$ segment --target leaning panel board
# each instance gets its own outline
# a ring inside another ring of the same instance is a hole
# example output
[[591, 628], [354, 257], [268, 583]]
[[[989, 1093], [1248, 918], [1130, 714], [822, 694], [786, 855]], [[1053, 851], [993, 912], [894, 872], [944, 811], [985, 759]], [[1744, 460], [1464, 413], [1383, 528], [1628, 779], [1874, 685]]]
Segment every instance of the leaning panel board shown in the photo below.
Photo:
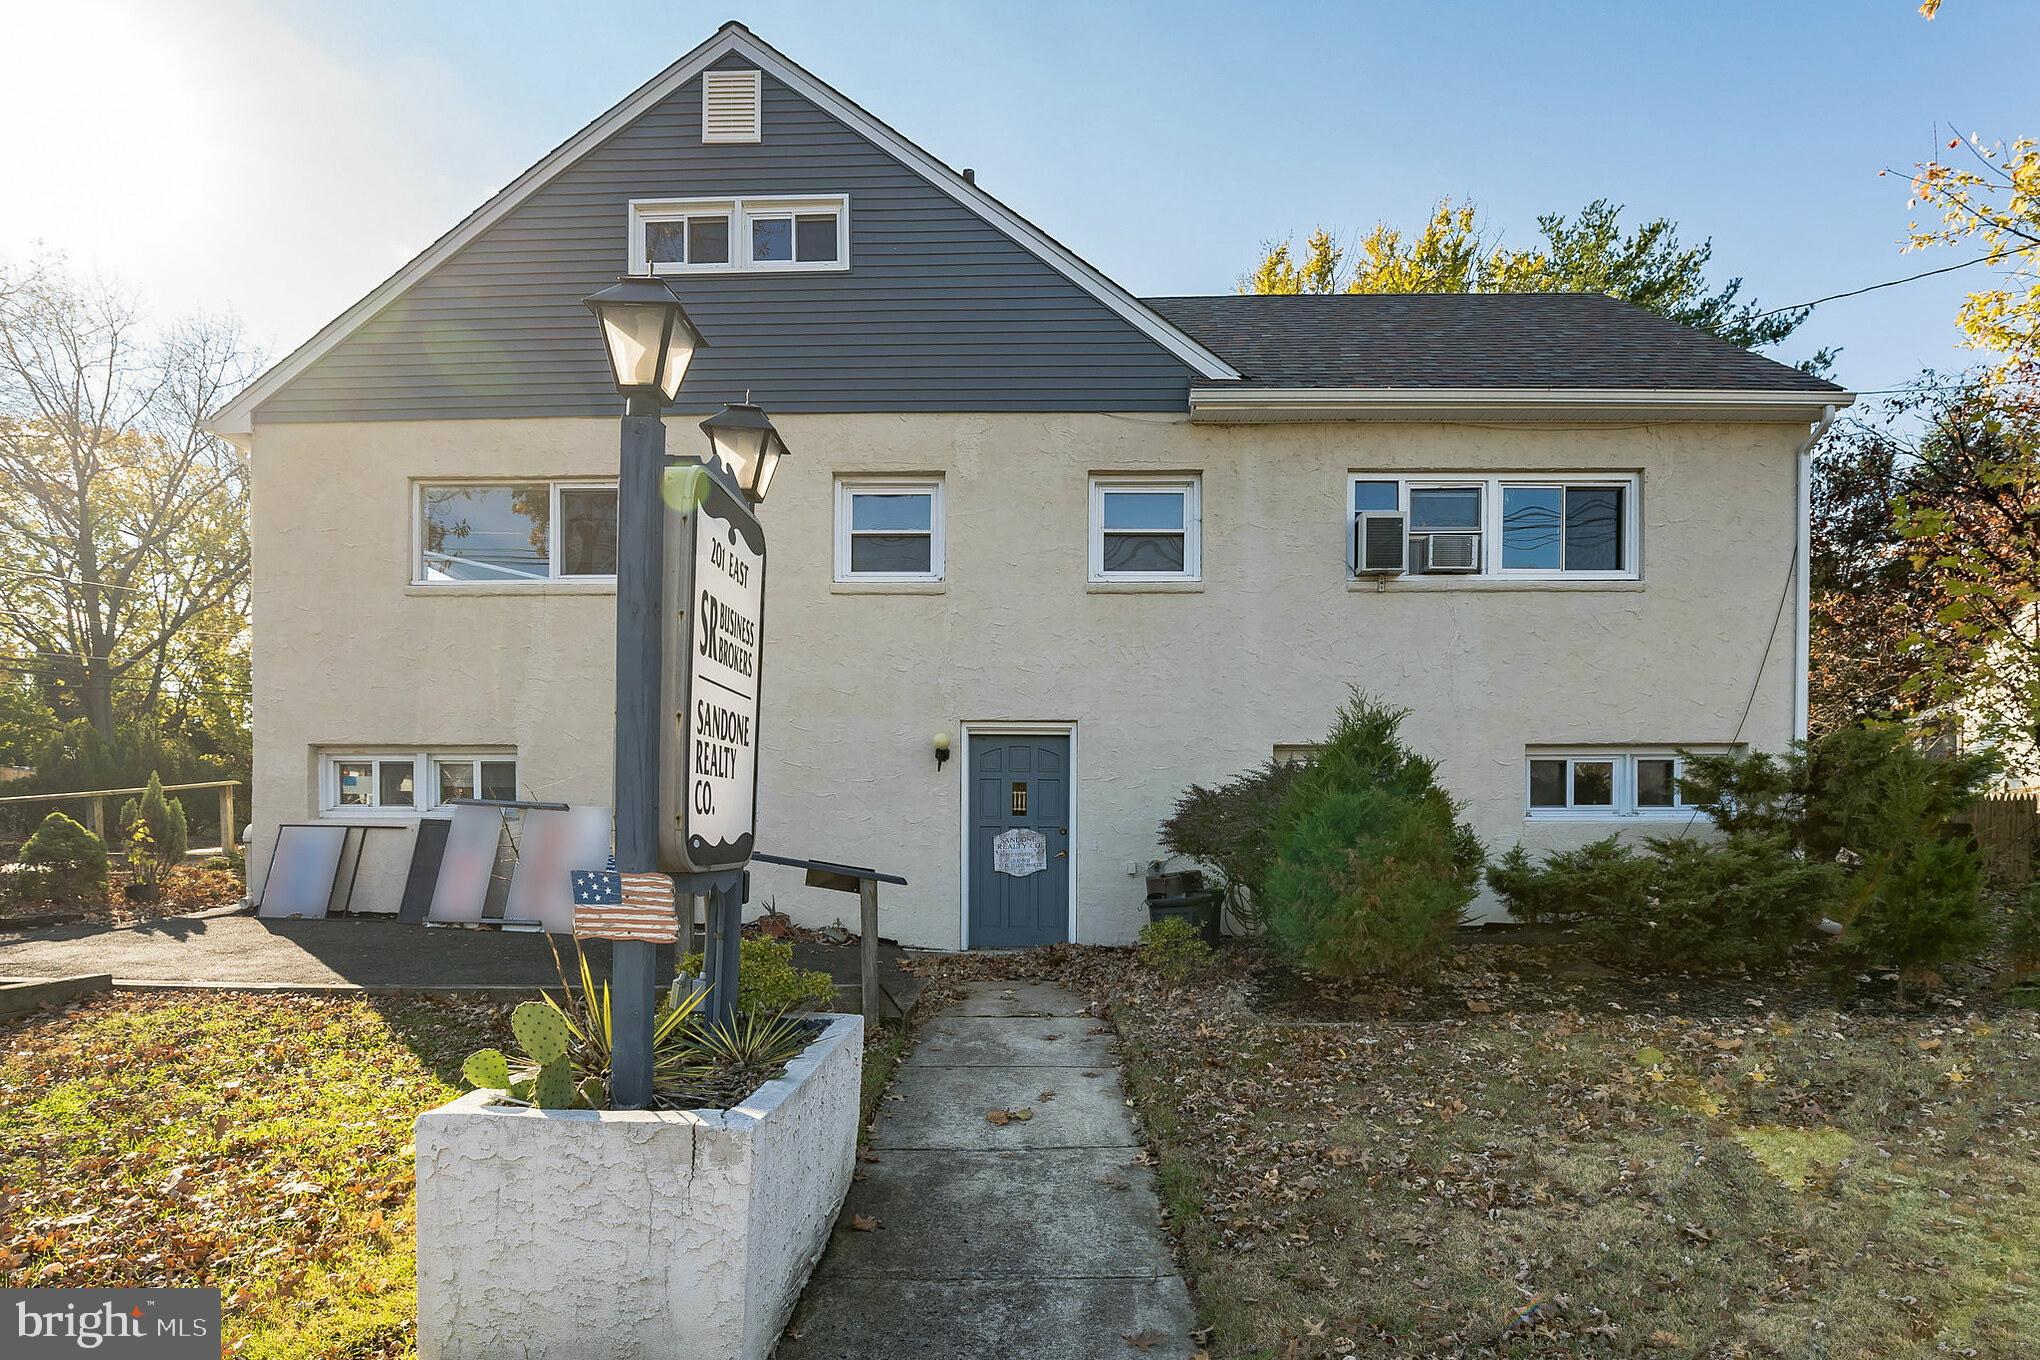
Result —
[[497, 859], [503, 828], [503, 815], [495, 806], [457, 805], [454, 810], [427, 919], [431, 923], [475, 923], [483, 920]]
[[333, 896], [349, 828], [341, 826], [286, 824], [279, 827], [278, 838], [257, 910], [258, 918], [325, 918]]
[[569, 875], [575, 870], [602, 868], [610, 855], [611, 815], [607, 806], [576, 806], [564, 809], [536, 809], [524, 814], [516, 867], [503, 911], [507, 922], [537, 921], [548, 933], [572, 933], [574, 914]]

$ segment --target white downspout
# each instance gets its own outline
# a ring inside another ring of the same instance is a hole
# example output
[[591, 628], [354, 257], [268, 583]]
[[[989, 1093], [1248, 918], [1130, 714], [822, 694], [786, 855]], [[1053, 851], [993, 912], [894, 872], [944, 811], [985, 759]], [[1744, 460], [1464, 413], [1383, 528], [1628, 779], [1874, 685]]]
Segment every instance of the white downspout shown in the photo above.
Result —
[[1792, 701], [1793, 736], [1804, 741], [1808, 735], [1810, 714], [1809, 683], [1810, 658], [1810, 538], [1811, 458], [1814, 447], [1831, 426], [1837, 416], [1837, 406], [1827, 404], [1808, 437], [1795, 452], [1795, 523], [1796, 541], [1794, 558], [1796, 605], [1795, 671]]

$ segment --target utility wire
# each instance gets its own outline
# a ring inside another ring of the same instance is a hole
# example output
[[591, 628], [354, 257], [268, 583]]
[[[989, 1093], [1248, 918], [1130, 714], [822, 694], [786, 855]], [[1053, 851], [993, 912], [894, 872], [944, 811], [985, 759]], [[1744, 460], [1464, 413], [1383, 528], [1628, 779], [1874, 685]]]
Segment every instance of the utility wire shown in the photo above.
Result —
[[1954, 264], [1948, 265], [1787, 306], [1754, 314], [1750, 319], [1754, 320], [1794, 311], [1811, 309], [1828, 302], [1849, 298], [1985, 263], [1990, 263], [2021, 252], [2016, 248], [2006, 248], [1987, 255]]

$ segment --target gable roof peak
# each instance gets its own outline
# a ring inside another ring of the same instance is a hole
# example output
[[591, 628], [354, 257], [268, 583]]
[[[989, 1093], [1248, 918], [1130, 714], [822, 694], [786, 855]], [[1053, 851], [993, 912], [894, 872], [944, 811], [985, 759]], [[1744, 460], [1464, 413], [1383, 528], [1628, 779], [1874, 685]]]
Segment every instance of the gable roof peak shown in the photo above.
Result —
[[243, 442], [252, 433], [254, 411], [302, 372], [587, 153], [733, 52], [747, 57], [778, 80], [884, 150], [1045, 262], [1206, 380], [1231, 380], [1241, 376], [1224, 359], [964, 176], [777, 51], [734, 18], [701, 43], [558, 146], [291, 353], [274, 364], [226, 404], [207, 425], [213, 433]]

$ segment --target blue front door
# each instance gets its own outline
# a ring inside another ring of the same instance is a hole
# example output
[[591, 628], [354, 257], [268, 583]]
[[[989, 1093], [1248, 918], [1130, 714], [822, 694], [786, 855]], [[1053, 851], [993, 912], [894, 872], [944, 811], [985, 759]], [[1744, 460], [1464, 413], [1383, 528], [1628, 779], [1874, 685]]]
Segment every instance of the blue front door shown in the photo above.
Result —
[[969, 945], [974, 948], [1026, 947], [1069, 939], [1070, 736], [972, 736], [969, 780], [970, 820]]

